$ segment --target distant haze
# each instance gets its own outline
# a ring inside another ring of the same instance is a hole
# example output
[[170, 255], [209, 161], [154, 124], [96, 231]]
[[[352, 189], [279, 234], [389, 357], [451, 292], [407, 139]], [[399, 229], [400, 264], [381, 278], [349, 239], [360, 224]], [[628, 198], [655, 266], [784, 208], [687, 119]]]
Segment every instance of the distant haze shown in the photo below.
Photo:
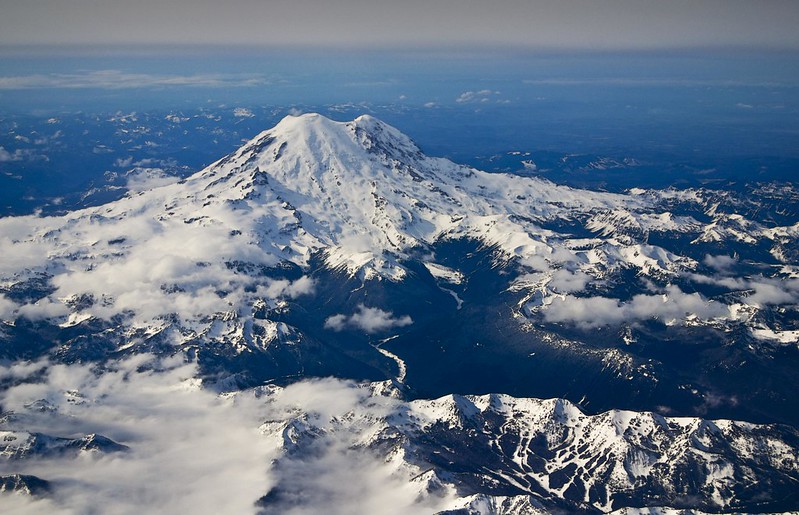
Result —
[[108, 45], [175, 44], [300, 46], [379, 47], [461, 46], [505, 45], [541, 48], [588, 49], [639, 49], [717, 47], [799, 48], [799, 2], [792, 0], [516, 0], [271, 0], [135, 0], [0, 0], [0, 45]]

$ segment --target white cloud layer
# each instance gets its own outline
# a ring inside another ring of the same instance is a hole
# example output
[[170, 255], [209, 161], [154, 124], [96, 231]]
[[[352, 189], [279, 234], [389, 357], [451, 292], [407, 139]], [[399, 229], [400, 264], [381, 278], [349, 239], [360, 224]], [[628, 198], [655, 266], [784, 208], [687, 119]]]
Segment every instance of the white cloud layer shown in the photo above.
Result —
[[0, 146], [0, 162], [8, 162], [20, 160], [21, 156], [19, 155], [19, 151], [15, 151], [14, 153], [7, 151], [4, 147]]
[[727, 272], [739, 262], [736, 258], [725, 255], [713, 255], [707, 254], [701, 263], [720, 272]]
[[[16, 149], [12, 152], [8, 150], [4, 147], [0, 145], [0, 163], [7, 162], [14, 162], [26, 160], [32, 161], [35, 160], [42, 160], [47, 161], [48, 159], [46, 156], [37, 154], [31, 149]], [[0, 83], [2, 83], [2, 79], [0, 76]], [[38, 141], [37, 144], [41, 144]], [[0, 89], [2, 89], [1, 85]]]
[[[127, 179], [126, 188], [131, 192], [142, 192], [151, 189], [164, 186], [178, 182], [179, 178], [169, 174], [159, 168], [137, 168], [131, 173], [127, 175]], [[127, 165], [130, 166], [132, 162]]]
[[663, 294], [657, 295], [641, 294], [635, 295], [628, 301], [598, 296], [592, 297], [577, 297], [570, 295], [555, 298], [542, 312], [546, 322], [560, 323], [564, 322], [574, 324], [584, 328], [593, 328], [624, 323], [630, 323], [650, 319], [657, 319], [664, 322], [681, 321], [692, 315], [704, 320], [730, 317], [730, 308], [724, 304], [708, 300], [696, 293], [686, 294], [675, 286], [669, 286]]
[[250, 118], [255, 116], [251, 110], [243, 107], [238, 107], [233, 110], [233, 113], [235, 117], [244, 118]]
[[493, 100], [493, 97], [500, 94], [500, 92], [487, 89], [476, 91], [464, 91], [456, 100], [457, 103], [487, 103]]
[[[411, 478], [420, 471], [408, 467], [402, 459], [392, 460], [364, 448], [373, 421], [398, 410], [402, 401], [387, 397], [371, 397], [369, 390], [349, 382], [332, 379], [310, 380], [288, 386], [219, 396], [201, 388], [194, 378], [196, 367], [176, 361], [157, 362], [145, 354], [117, 364], [98, 376], [86, 365], [55, 365], [45, 362], [12, 364], [0, 367], [0, 379], [24, 381], [0, 393], [3, 409], [17, 414], [7, 424], [25, 425], [19, 429], [70, 438], [97, 432], [131, 448], [127, 452], [108, 455], [85, 453], [75, 458], [0, 460], [0, 473], [33, 474], [52, 483], [52, 496], [34, 499], [21, 495], [0, 495], [0, 512], [26, 514], [50, 513], [59, 514], [100, 513], [111, 515], [137, 513], [247, 514], [259, 512], [256, 502], [276, 486], [284, 495], [272, 500], [268, 512], [287, 514], [425, 514], [443, 510], [447, 495], [429, 496]], [[366, 426], [353, 430], [340, 430], [340, 422], [356, 409]], [[43, 399], [56, 410], [26, 410], [25, 404]]]
[[[36, 459], [11, 462], [0, 460], [3, 472], [32, 474], [52, 482], [56, 493], [52, 499], [22, 500], [17, 496], [0, 496], [0, 511], [5, 511], [10, 503], [16, 513], [188, 513], [205, 514], [254, 512], [253, 504], [271, 486], [267, 468], [276, 451], [258, 432], [259, 412], [253, 401], [248, 399], [226, 400], [200, 388], [192, 378], [196, 371], [194, 366], [163, 362], [161, 372], [137, 370], [151, 359], [147, 355], [113, 365], [113, 369], [98, 376], [87, 366], [49, 365], [41, 376], [0, 393], [3, 408], [23, 414], [24, 430], [39, 431], [55, 436], [70, 437], [98, 433], [129, 446], [131, 451], [118, 455], [97, 456], [83, 455], [75, 459]], [[44, 368], [42, 364], [18, 364], [0, 369], [0, 376], [23, 377]], [[42, 398], [56, 408], [57, 412], [32, 412], [24, 408], [25, 404]]]
[[[0, 242], [5, 252], [0, 267], [0, 275], [18, 281], [32, 270], [56, 271], [50, 282], [57, 291], [34, 302], [20, 306], [0, 297], [0, 318], [10, 321], [19, 316], [34, 320], [54, 318], [64, 323], [69, 312], [69, 300], [80, 297], [92, 299], [90, 303], [80, 308], [82, 316], [91, 316], [106, 320], [121, 313], [131, 313], [138, 322], [146, 322], [174, 313], [186, 320], [215, 313], [236, 312], [247, 315], [256, 301], [268, 301], [314, 293], [314, 282], [306, 276], [293, 281], [272, 279], [261, 274], [237, 271], [230, 263], [245, 262], [254, 267], [275, 265], [277, 260], [247, 237], [231, 237], [231, 228], [223, 224], [186, 223], [181, 219], [167, 221], [154, 218], [124, 215], [110, 215], [106, 212], [89, 217], [76, 216], [70, 219], [27, 217], [7, 218], [0, 221]], [[138, 190], [159, 186], [158, 191], [168, 189], [175, 179], [154, 168], [129, 174], [130, 203], [139, 202]], [[46, 235], [68, 234], [75, 245], [62, 266], [51, 265], [55, 249]], [[239, 214], [222, 206], [216, 214], [221, 221], [228, 221]], [[142, 209], [138, 204], [132, 210]]]
[[747, 304], [756, 306], [773, 305], [795, 305], [799, 303], [799, 279], [793, 278], [786, 279], [770, 278], [761, 276], [750, 278], [728, 277], [710, 277], [692, 273], [689, 278], [698, 283], [707, 284], [725, 288], [738, 293], [742, 301]]
[[356, 312], [349, 316], [341, 314], [334, 315], [328, 318], [325, 322], [325, 327], [335, 331], [341, 331], [349, 327], [360, 329], [367, 333], [371, 334], [394, 328], [407, 326], [413, 323], [411, 317], [407, 315], [396, 317], [390, 312], [385, 311], [378, 308], [367, 307], [362, 304], [358, 306]]

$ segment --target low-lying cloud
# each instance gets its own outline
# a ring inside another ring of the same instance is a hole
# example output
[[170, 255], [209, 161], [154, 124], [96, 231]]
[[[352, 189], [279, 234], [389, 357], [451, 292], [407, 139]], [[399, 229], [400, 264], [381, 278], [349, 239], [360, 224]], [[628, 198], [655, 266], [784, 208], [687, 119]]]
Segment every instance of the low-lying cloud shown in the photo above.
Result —
[[378, 308], [367, 307], [361, 303], [358, 307], [356, 312], [349, 316], [341, 314], [334, 315], [328, 318], [325, 322], [325, 327], [335, 331], [341, 331], [347, 328], [354, 328], [362, 330], [367, 333], [371, 334], [394, 328], [407, 326], [413, 323], [411, 317], [407, 315], [396, 317], [391, 313]]
[[563, 293], [570, 293], [584, 290], [589, 283], [594, 279], [591, 276], [581, 271], [572, 272], [564, 268], [553, 271], [549, 285], [556, 291]]
[[33, 161], [37, 160], [46, 161], [49, 159], [45, 156], [37, 153], [31, 149], [16, 149], [12, 151], [7, 150], [4, 146], [0, 146], [0, 163], [7, 162], [29, 161]]
[[794, 305], [799, 304], [799, 279], [793, 278], [770, 278], [762, 276], [758, 276], [751, 278], [729, 277], [713, 277], [696, 274], [690, 274], [688, 277], [695, 282], [724, 288], [737, 293], [742, 302], [754, 306], [777, 305]]
[[[147, 354], [113, 364], [99, 374], [88, 365], [58, 365], [43, 361], [0, 366], [0, 380], [16, 383], [0, 393], [4, 415], [13, 412], [0, 427], [73, 438], [96, 432], [130, 448], [127, 452], [110, 454], [85, 453], [75, 458], [31, 458], [19, 460], [0, 459], [0, 474], [31, 474], [51, 482], [52, 494], [42, 498], [0, 494], [0, 512], [31, 513], [191, 513], [200, 515], [225, 513], [338, 514], [379, 513], [388, 515], [433, 513], [445, 508], [447, 494], [428, 495], [412, 478], [419, 472], [400, 460], [388, 460], [365, 446], [377, 420], [402, 409], [402, 401], [389, 397], [371, 397], [370, 390], [348, 381], [325, 379], [303, 381], [284, 388], [273, 387], [220, 395], [202, 388], [196, 377], [197, 367], [174, 358], [161, 361]], [[48, 409], [26, 409], [34, 401]], [[273, 495], [258, 503], [270, 490]]]
[[738, 260], [736, 258], [725, 255], [713, 255], [707, 254], [703, 260], [702, 263], [715, 270], [721, 272], [728, 272], [732, 268], [738, 264]]
[[[115, 364], [98, 376], [88, 365], [18, 364], [0, 369], [0, 377], [13, 377], [22, 382], [0, 393], [3, 411], [16, 413], [4, 426], [62, 437], [76, 437], [97, 432], [131, 448], [122, 455], [83, 455], [75, 459], [31, 459], [0, 462], [4, 474], [18, 473], [31, 474], [51, 482], [54, 488], [53, 498], [20, 500], [18, 496], [0, 496], [0, 507], [10, 502], [17, 513], [246, 513], [254, 511], [253, 505], [271, 486], [268, 470], [270, 461], [277, 452], [257, 430], [261, 416], [253, 399], [225, 399], [201, 388], [194, 378], [196, 367], [178, 362], [157, 362], [147, 355]], [[27, 410], [25, 405], [43, 399], [51, 409], [39, 411]]]
[[585, 328], [593, 328], [652, 319], [660, 320], [666, 322], [683, 320], [690, 316], [695, 316], [705, 320], [730, 317], [730, 310], [727, 305], [707, 299], [696, 293], [686, 294], [675, 286], [669, 286], [664, 293], [655, 295], [645, 294], [634, 295], [629, 301], [622, 301], [618, 299], [598, 296], [590, 297], [577, 297], [569, 295], [554, 298], [551, 303], [542, 310], [545, 321], [555, 323], [570, 323]]
[[[66, 220], [30, 217], [8, 218], [0, 221], [0, 242], [5, 250], [0, 275], [20, 281], [19, 271], [33, 270], [58, 260], [62, 265], [48, 281], [56, 290], [50, 295], [19, 306], [4, 298], [0, 299], [0, 316], [4, 321], [22, 317], [34, 320], [66, 317], [72, 310], [71, 299], [87, 299], [79, 309], [82, 315], [108, 319], [122, 313], [130, 313], [142, 322], [174, 313], [186, 320], [198, 316], [234, 311], [247, 314], [256, 300], [292, 299], [314, 292], [314, 283], [309, 277], [302, 277], [294, 281], [268, 278], [259, 273], [239, 270], [230, 263], [246, 263], [252, 267], [272, 266], [278, 261], [247, 237], [231, 237], [230, 228], [223, 224], [190, 224], [181, 219], [163, 220], [132, 216], [120, 216], [109, 223], [109, 217], [105, 215], [89, 219], [79, 218]], [[129, 176], [135, 202], [135, 189], [162, 184], [166, 190], [174, 180], [155, 170], [150, 173], [137, 173]], [[58, 252], [50, 239], [40, 236], [45, 233], [57, 236], [66, 230], [71, 234], [73, 251], [66, 257], [57, 257]], [[217, 217], [226, 221], [235, 214], [220, 208]]]
[[[127, 175], [126, 187], [128, 191], [133, 193], [146, 191], [152, 189], [173, 184], [179, 181], [179, 177], [169, 174], [160, 168], [137, 168]], [[128, 165], [133, 164], [131, 159]]]
[[497, 98], [501, 92], [487, 89], [476, 91], [465, 91], [458, 96], [455, 101], [460, 104], [477, 103], [481, 103], [498, 102]]

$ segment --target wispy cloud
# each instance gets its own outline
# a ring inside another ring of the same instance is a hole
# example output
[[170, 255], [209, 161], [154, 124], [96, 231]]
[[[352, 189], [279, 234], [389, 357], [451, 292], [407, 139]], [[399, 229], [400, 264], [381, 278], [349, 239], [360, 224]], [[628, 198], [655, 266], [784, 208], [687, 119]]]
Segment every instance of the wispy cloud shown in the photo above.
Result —
[[4, 147], [0, 146], [0, 162], [8, 162], [21, 160], [22, 158], [21, 152], [18, 150], [12, 153], [12, 152], [7, 151]]
[[248, 118], [254, 117], [255, 116], [251, 110], [243, 107], [239, 107], [234, 109], [233, 113], [235, 117]]
[[84, 89], [88, 88], [109, 89], [124, 89], [162, 87], [207, 87], [216, 88], [261, 86], [270, 83], [263, 75], [253, 74], [205, 74], [183, 75], [166, 75], [124, 72], [119, 70], [99, 70], [68, 74], [43, 74], [8, 76], [0, 76], [0, 90], [39, 89]]
[[469, 103], [486, 103], [494, 101], [500, 102], [495, 98], [500, 95], [501, 92], [487, 89], [476, 91], [466, 91], [460, 94], [456, 101], [458, 103], [464, 104]]
[[707, 254], [703, 260], [702, 263], [711, 268], [719, 272], [729, 272], [732, 268], [738, 264], [738, 260], [736, 258], [725, 255], [713, 255]]
[[669, 78], [642, 78], [620, 77], [597, 77], [583, 78], [551, 77], [550, 78], [528, 79], [521, 80], [523, 84], [530, 85], [555, 86], [587, 86], [594, 85], [617, 86], [637, 86], [650, 87], [654, 86], [677, 87], [794, 87], [795, 83], [754, 80], [728, 80], [724, 79], [713, 80]]
[[799, 303], [799, 279], [792, 278], [790, 279], [770, 278], [762, 276], [756, 276], [749, 278], [714, 276], [706, 276], [698, 274], [688, 274], [687, 277], [700, 284], [707, 284], [728, 289], [732, 292], [737, 292], [740, 297], [741, 301], [749, 305], [759, 306], [772, 305], [795, 305]]
[[[17, 149], [12, 152], [0, 146], [0, 162], [12, 162], [21, 161], [42, 160], [47, 161], [48, 157], [37, 154], [31, 149]], [[41, 144], [38, 141], [37, 144]]]

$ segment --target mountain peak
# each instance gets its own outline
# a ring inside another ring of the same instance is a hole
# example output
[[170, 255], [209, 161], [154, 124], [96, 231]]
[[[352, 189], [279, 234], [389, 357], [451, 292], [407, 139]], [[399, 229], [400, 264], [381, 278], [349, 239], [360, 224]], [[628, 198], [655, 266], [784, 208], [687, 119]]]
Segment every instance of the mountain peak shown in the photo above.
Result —
[[297, 130], [310, 130], [313, 128], [320, 128], [325, 127], [329, 130], [336, 125], [339, 125], [343, 122], [337, 122], [318, 113], [305, 113], [297, 115], [287, 115], [270, 130], [272, 131], [279, 132]]
[[299, 115], [288, 115], [272, 128], [258, 135], [240, 151], [253, 150], [260, 152], [267, 148], [267, 144], [274, 143], [286, 150], [299, 150], [308, 157], [312, 157], [317, 160], [333, 154], [340, 155], [352, 155], [364, 152], [377, 155], [387, 160], [395, 160], [409, 165], [423, 157], [416, 144], [402, 132], [373, 116], [364, 114], [351, 121], [343, 122], [336, 121], [317, 113], [306, 113]]
[[[105, 319], [134, 306], [141, 322], [179, 312], [183, 320], [211, 320], [210, 313], [243, 312], [254, 299], [252, 270], [291, 263], [301, 268], [311, 267], [318, 255], [328, 268], [367, 278], [401, 280], [408, 272], [403, 263], [420, 253], [431, 254], [440, 241], [468, 239], [502, 252], [505, 259], [518, 258], [540, 263], [571, 258], [571, 251], [554, 252], [558, 241], [537, 224], [563, 213], [586, 212], [607, 206], [632, 208], [629, 199], [593, 192], [579, 192], [535, 178], [481, 172], [444, 159], [425, 156], [409, 138], [390, 125], [365, 114], [349, 122], [338, 122], [317, 114], [287, 117], [234, 152], [187, 179], [130, 196], [116, 202], [72, 214], [63, 219], [35, 219], [7, 222], [21, 242], [37, 242], [46, 233], [48, 249], [30, 270], [57, 270], [58, 299], [89, 299], [92, 307], [79, 313], [59, 300], [58, 313], [71, 317], [64, 324], [80, 324], [83, 315]], [[130, 276], [135, 269], [140, 292], [131, 296], [127, 283], [116, 278]], [[104, 304], [90, 299], [115, 298]], [[23, 254], [25, 243], [14, 249]]]
[[[538, 179], [486, 173], [439, 158], [427, 157], [403, 132], [368, 114], [347, 122], [335, 121], [316, 113], [284, 117], [276, 126], [262, 133], [234, 153], [189, 179], [180, 197], [190, 199], [181, 210], [185, 219], [202, 223], [236, 224], [230, 231], [253, 234], [259, 246], [276, 250], [271, 256], [304, 265], [314, 251], [324, 250], [330, 266], [399, 280], [405, 272], [398, 262], [407, 257], [409, 249], [431, 245], [440, 239], [468, 237], [501, 249], [510, 257], [524, 257], [552, 250], [538, 235], [542, 232], [533, 220], [551, 217], [561, 209], [599, 207], [609, 202], [615, 205], [620, 200], [610, 195], [579, 193]], [[225, 203], [223, 209], [247, 205], [247, 209], [220, 217], [218, 204]]]

